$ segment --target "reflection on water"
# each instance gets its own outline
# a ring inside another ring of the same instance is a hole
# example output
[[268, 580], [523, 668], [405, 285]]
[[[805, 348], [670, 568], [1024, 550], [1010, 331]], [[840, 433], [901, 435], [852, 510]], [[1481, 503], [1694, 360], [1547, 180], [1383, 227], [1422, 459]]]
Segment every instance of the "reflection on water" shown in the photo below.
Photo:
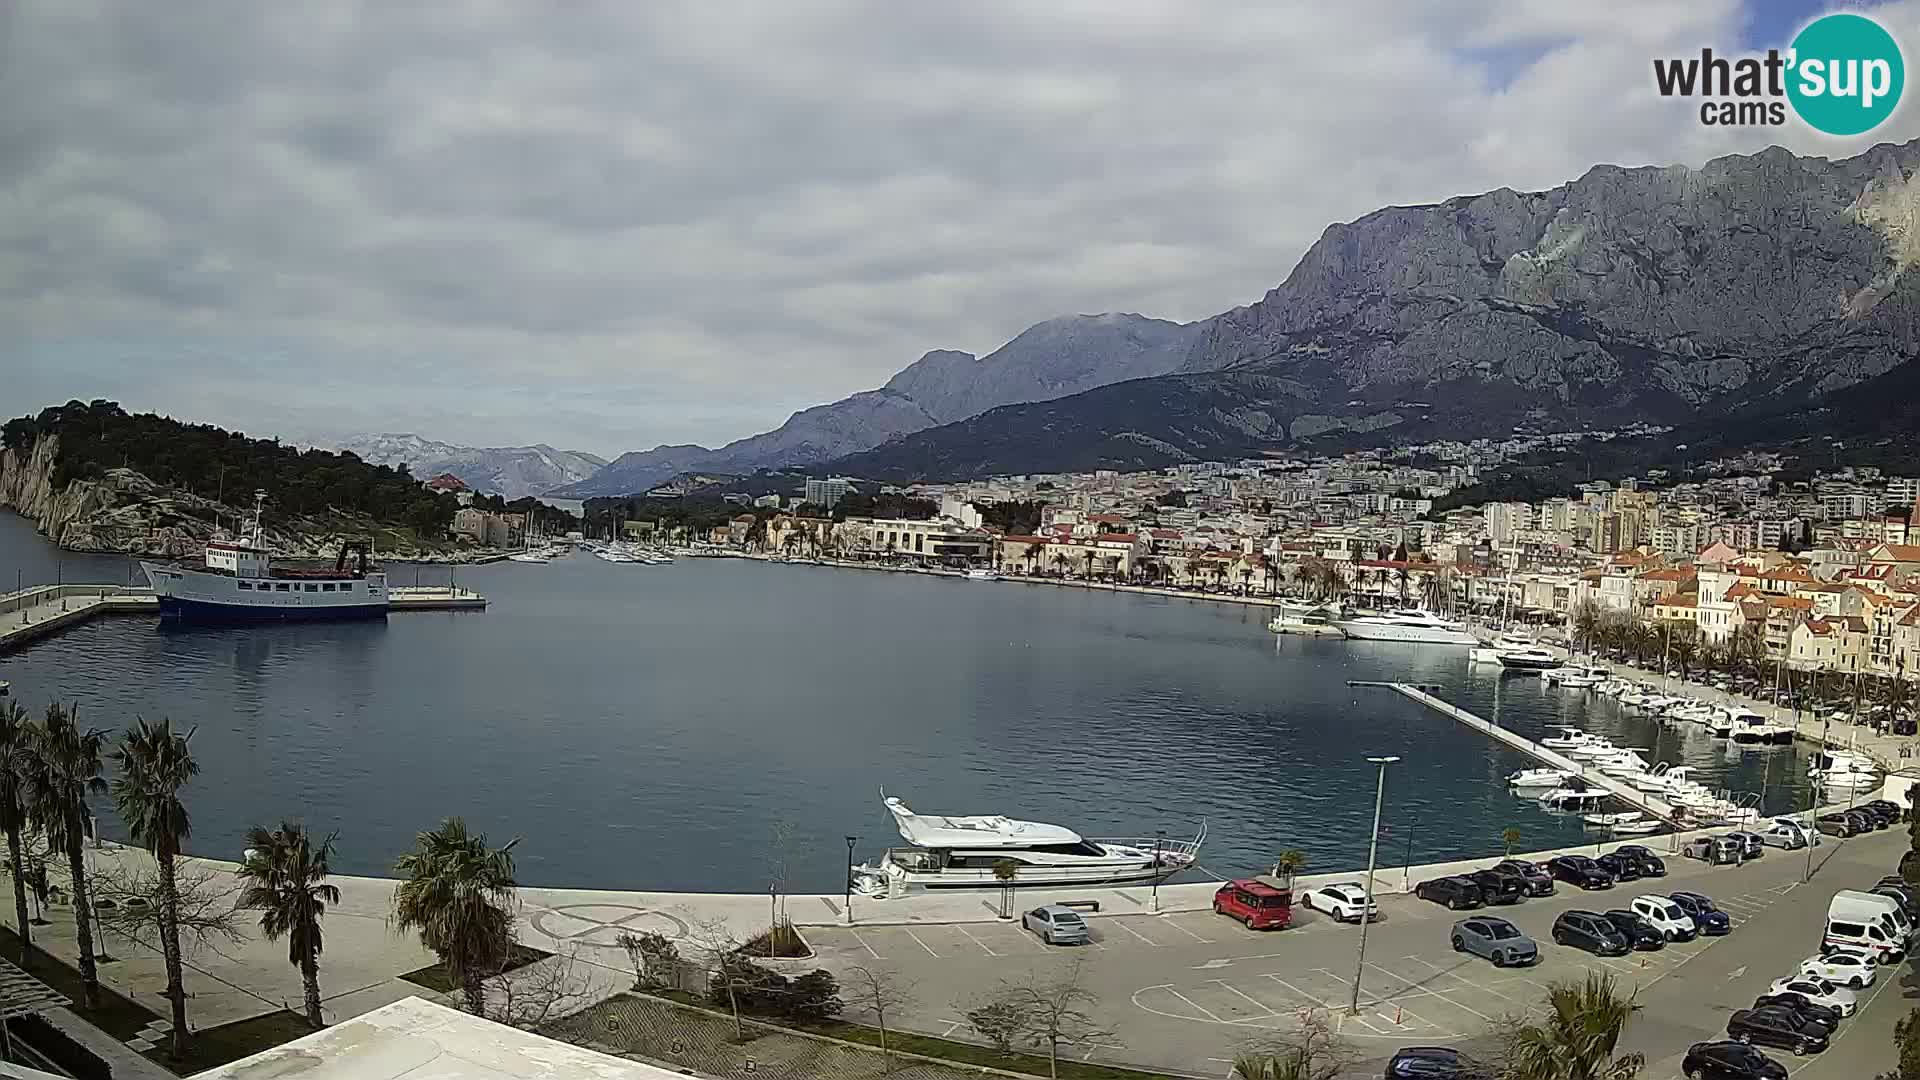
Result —
[[[490, 595], [487, 613], [398, 613], [385, 622], [159, 631], [151, 618], [106, 618], [0, 660], [0, 673], [31, 708], [56, 695], [80, 702], [91, 722], [117, 728], [141, 713], [193, 726], [203, 774], [189, 792], [196, 852], [232, 856], [247, 825], [290, 815], [341, 833], [342, 872], [383, 873], [417, 831], [452, 813], [501, 839], [518, 835], [523, 882], [627, 888], [764, 889], [771, 871], [768, 834], [775, 821], [795, 827], [783, 856], [795, 889], [838, 889], [849, 834], [866, 854], [898, 841], [877, 797], [882, 784], [923, 812], [1000, 813], [1069, 825], [1093, 836], [1190, 835], [1205, 818], [1211, 834], [1201, 862], [1221, 875], [1263, 869], [1278, 851], [1298, 846], [1318, 870], [1363, 866], [1372, 812], [1372, 754], [1401, 754], [1389, 775], [1381, 862], [1438, 860], [1498, 851], [1503, 829], [1519, 828], [1525, 848], [1577, 842], [1581, 824], [1508, 794], [1503, 776], [1532, 763], [1389, 691], [1348, 687], [1348, 679], [1438, 682], [1450, 700], [1530, 735], [1567, 722], [1702, 768], [1703, 779], [1767, 793], [1770, 806], [1805, 804], [1804, 770], [1793, 750], [1733, 752], [1693, 731], [1667, 731], [1587, 693], [1546, 688], [1537, 678], [1468, 671], [1462, 650], [1271, 636], [1264, 610], [1169, 598], [735, 561], [681, 560], [670, 566], [616, 565], [578, 555], [545, 566], [508, 563], [459, 570], [459, 583]], [[49, 548], [16, 518], [0, 514], [0, 566], [50, 567]], [[62, 573], [118, 581], [126, 560], [67, 558]]]

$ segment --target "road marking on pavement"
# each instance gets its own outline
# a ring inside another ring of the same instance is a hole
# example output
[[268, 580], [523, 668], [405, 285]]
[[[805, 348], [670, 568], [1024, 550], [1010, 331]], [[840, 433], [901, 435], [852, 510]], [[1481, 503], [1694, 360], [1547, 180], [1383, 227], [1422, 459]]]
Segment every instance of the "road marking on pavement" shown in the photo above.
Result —
[[1274, 959], [1289, 959], [1294, 954], [1288, 953], [1270, 953], [1208, 960], [1199, 965], [1195, 965], [1195, 970], [1205, 970], [1232, 965], [1239, 962]]
[[1115, 924], [1147, 945], [1157, 947], [1161, 947], [1161, 943], [1156, 942], [1144, 936], [1121, 920], [1114, 920]]
[[1743, 965], [1738, 967], [1728, 974], [1727, 979], [1730, 982], [1740, 978], [1746, 974], [1749, 966]]
[[910, 938], [911, 938], [931, 956], [936, 958], [940, 958], [940, 954], [933, 949], [910, 928], [903, 928]]
[[1201, 964], [1194, 967], [1195, 970], [1208, 970], [1223, 967], [1230, 965], [1232, 961], [1228, 959], [1215, 959], [1206, 961]]
[[1177, 998], [1202, 1014], [1208, 1019], [1216, 1023], [1229, 1023], [1217, 1015], [1194, 1002], [1179, 991], [1170, 986], [1165, 988], [1170, 995]]
[[1436, 965], [1417, 956], [1408, 955], [1402, 958], [1407, 959], [1431, 968], [1438, 974], [1455, 980], [1468, 986], [1491, 994], [1504, 1000], [1518, 1003], [1515, 999], [1493, 988], [1466, 978], [1449, 969]]
[[869, 953], [872, 958], [877, 960], [884, 959], [860, 934], [857, 930], [850, 927], [848, 929], [857, 942]]
[[1280, 1015], [1265, 1004], [1236, 988], [1224, 980], [1210, 980], [1234, 995], [1239, 997], [1262, 1010], [1265, 1016], [1260, 1018], [1272, 1017]]
[[963, 926], [959, 924], [953, 924], [954, 928], [991, 956], [998, 956], [1002, 955], [994, 950], [983, 941], [973, 935]]
[[[1376, 964], [1370, 962], [1365, 965], [1404, 984], [1413, 994], [1433, 997], [1466, 1011], [1489, 1023], [1494, 1023], [1493, 1018], [1461, 1002], [1455, 1000], [1447, 994], [1420, 985]], [[1413, 1016], [1412, 1010], [1404, 1009], [1407, 1015]]]
[[1212, 939], [1206, 938], [1201, 936], [1197, 933], [1175, 921], [1168, 919], [1163, 921], [1165, 925], [1171, 926], [1185, 933], [1199, 943], [1208, 944], [1213, 943]]

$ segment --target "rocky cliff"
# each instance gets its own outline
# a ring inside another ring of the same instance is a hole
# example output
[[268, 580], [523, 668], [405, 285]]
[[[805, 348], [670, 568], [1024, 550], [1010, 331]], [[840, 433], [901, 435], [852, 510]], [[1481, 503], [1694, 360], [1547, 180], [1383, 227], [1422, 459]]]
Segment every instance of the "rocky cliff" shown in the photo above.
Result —
[[[196, 557], [223, 522], [230, 527], [240, 520], [243, 510], [155, 483], [134, 469], [109, 469], [99, 479], [75, 480], [56, 488], [54, 476], [59, 436], [41, 436], [26, 450], [0, 450], [0, 508], [10, 509], [32, 520], [40, 532], [67, 550], [167, 557]], [[419, 545], [410, 535], [357, 515], [331, 514], [323, 518], [306, 518], [276, 523], [268, 516], [267, 541], [274, 556], [289, 558], [334, 558], [347, 537], [375, 537], [376, 551], [401, 557], [439, 550], [446, 545]]]
[[1548, 430], [1617, 426], [1637, 419], [1685, 426], [1730, 413], [1789, 409], [1885, 374], [1920, 354], [1920, 145], [1919, 140], [1841, 160], [1797, 157], [1782, 149], [1714, 160], [1701, 169], [1596, 167], [1576, 181], [1540, 193], [1500, 190], [1426, 206], [1388, 208], [1327, 230], [1282, 283], [1259, 301], [1198, 323], [1178, 374], [1099, 388], [1036, 406], [997, 408], [956, 425], [919, 432], [826, 467], [893, 480], [950, 479], [1001, 471], [1053, 471], [1099, 460], [1148, 466], [1328, 440], [1406, 442], [1500, 434], [1518, 427]]

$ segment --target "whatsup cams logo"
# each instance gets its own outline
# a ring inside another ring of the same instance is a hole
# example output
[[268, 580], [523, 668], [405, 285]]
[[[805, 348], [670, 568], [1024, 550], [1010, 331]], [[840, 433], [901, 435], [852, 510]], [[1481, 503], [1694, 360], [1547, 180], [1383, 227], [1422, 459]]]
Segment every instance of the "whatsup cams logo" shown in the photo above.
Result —
[[1836, 136], [1863, 135], [1883, 123], [1898, 105], [1904, 86], [1904, 59], [1898, 43], [1876, 20], [1856, 13], [1836, 13], [1818, 18], [1802, 29], [1785, 52], [1771, 48], [1762, 56], [1723, 57], [1705, 48], [1698, 57], [1654, 59], [1655, 86], [1663, 97], [1699, 98], [1699, 121], [1706, 126], [1781, 126], [1792, 114], [1817, 131]]

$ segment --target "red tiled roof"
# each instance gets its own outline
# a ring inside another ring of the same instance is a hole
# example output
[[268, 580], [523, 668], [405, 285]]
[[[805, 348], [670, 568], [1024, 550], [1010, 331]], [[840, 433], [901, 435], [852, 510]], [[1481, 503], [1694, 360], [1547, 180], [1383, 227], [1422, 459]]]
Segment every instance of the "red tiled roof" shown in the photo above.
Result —
[[1097, 542], [1135, 544], [1138, 539], [1137, 534], [1125, 533], [1100, 534], [1095, 538]]

